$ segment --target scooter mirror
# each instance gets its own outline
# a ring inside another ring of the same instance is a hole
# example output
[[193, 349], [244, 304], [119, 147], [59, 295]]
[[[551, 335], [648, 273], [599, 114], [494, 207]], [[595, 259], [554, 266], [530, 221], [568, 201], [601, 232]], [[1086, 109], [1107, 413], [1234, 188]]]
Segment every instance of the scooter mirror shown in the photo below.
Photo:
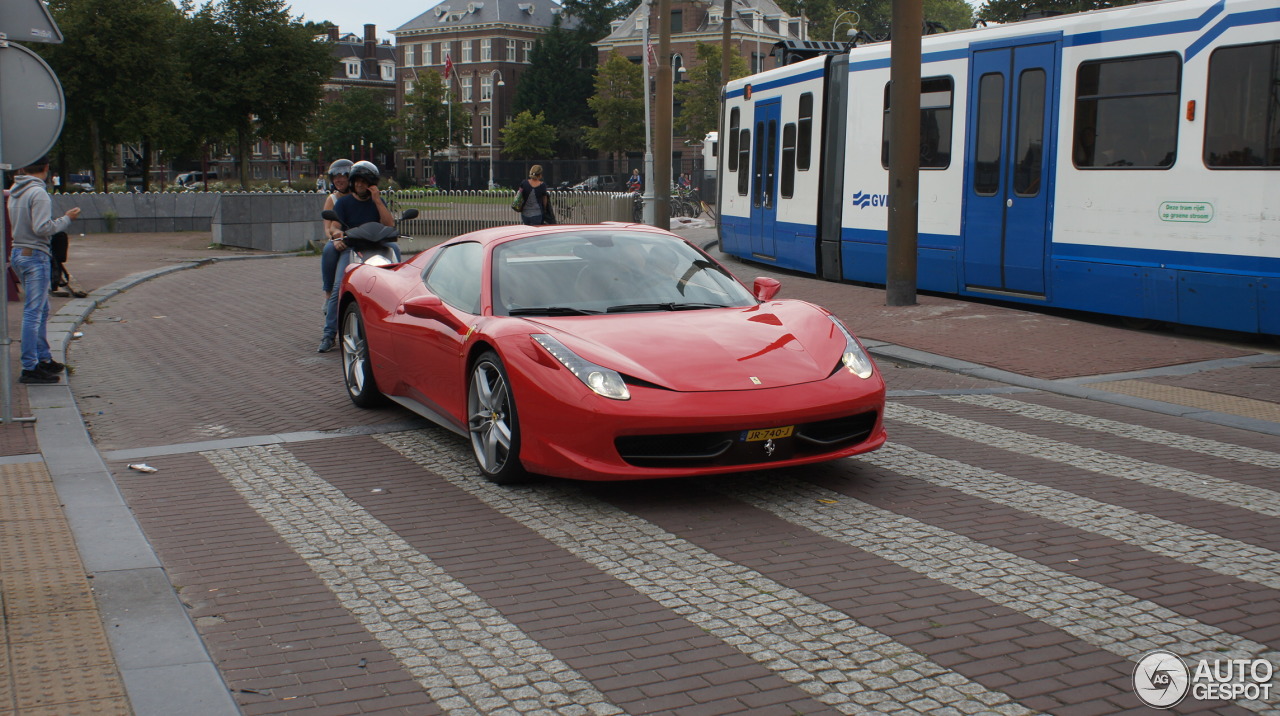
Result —
[[419, 215], [419, 211], [415, 208], [410, 208], [403, 211], [401, 217], [401, 221], [411, 220], [415, 218]]
[[336, 213], [332, 210], [324, 210], [321, 215], [324, 220], [337, 222], [339, 219]]

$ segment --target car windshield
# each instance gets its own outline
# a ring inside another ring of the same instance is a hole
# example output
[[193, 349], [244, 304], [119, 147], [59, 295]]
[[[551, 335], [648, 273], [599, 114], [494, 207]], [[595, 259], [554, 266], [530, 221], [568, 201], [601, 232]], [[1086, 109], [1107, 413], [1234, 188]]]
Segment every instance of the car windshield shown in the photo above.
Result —
[[494, 312], [499, 315], [588, 315], [592, 314], [677, 311], [757, 305], [753, 295], [719, 265], [678, 238], [644, 232], [595, 230], [541, 235], [504, 243], [493, 251]]

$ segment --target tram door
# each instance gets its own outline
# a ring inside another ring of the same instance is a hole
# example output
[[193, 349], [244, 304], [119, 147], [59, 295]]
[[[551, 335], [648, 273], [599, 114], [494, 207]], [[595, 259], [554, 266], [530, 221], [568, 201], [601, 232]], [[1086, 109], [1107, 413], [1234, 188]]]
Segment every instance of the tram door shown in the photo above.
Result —
[[753, 255], [770, 258], [776, 257], [774, 233], [777, 213], [777, 204], [779, 149], [780, 100], [776, 99], [756, 103], [754, 114], [754, 145], [752, 149], [752, 163], [751, 214], [752, 236], [751, 250]]
[[964, 280], [967, 290], [1034, 295], [1045, 295], [1045, 270], [1054, 166], [1052, 146], [1057, 88], [1059, 45], [1054, 40], [971, 51], [969, 126], [965, 183]]

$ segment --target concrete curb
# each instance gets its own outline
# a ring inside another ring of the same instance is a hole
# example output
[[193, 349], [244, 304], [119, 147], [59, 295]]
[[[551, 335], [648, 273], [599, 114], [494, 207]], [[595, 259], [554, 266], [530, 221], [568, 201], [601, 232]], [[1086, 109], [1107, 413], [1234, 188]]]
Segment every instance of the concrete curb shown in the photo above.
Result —
[[[96, 600], [128, 698], [137, 716], [166, 716], [176, 713], [235, 716], [241, 712], [171, 582], [86, 429], [68, 382], [27, 386], [41, 453], [61, 502], [86, 571], [92, 575]], [[141, 272], [96, 289], [86, 297], [67, 302], [49, 321], [50, 345], [56, 359], [65, 362], [67, 348], [78, 329], [99, 306], [132, 287], [161, 276], [222, 261], [280, 258], [298, 253], [207, 258]]]

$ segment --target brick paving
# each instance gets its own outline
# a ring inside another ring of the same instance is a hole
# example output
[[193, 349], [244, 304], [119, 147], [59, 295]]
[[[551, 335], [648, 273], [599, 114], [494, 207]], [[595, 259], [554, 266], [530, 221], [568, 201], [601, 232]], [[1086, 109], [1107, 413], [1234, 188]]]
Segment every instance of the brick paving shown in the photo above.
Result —
[[[1261, 658], [1280, 665], [1280, 457], [1273, 435], [1028, 389], [894, 360], [878, 360], [890, 389], [890, 446], [871, 455], [824, 465], [715, 479], [598, 485], [551, 480], [515, 488], [494, 487], [476, 475], [465, 440], [435, 428], [405, 430], [416, 420], [400, 409], [356, 410], [342, 392], [337, 354], [315, 355], [320, 322], [315, 256], [217, 264], [156, 278], [100, 306], [71, 351], [73, 391], [88, 427], [243, 713], [583, 713], [758, 714], [833, 713], [1113, 713], [1141, 708], [1132, 688], [1133, 663], [1143, 652], [1162, 647], [1187, 658]], [[1261, 355], [1262, 364], [1130, 379], [1221, 396], [1274, 402], [1265, 345], [1153, 333], [929, 296], [913, 309], [886, 309], [877, 290], [783, 275], [784, 296], [804, 296], [844, 316], [862, 336], [1051, 380]], [[1278, 713], [1280, 700], [1184, 701], [1173, 713]], [[41, 659], [56, 668], [98, 669], [101, 658], [52, 648]], [[119, 694], [99, 690], [74, 702], [95, 713], [129, 713]], [[13, 456], [38, 450], [13, 424], [0, 431]], [[111, 454], [146, 449], [155, 474], [138, 473]], [[0, 655], [0, 671], [28, 680], [11, 647]], [[0, 679], [0, 716], [14, 709], [15, 690]], [[98, 266], [87, 241], [83, 270], [110, 272], [109, 251]], [[0, 562], [5, 609], [13, 595]], [[747, 278], [769, 271], [734, 263]]]

